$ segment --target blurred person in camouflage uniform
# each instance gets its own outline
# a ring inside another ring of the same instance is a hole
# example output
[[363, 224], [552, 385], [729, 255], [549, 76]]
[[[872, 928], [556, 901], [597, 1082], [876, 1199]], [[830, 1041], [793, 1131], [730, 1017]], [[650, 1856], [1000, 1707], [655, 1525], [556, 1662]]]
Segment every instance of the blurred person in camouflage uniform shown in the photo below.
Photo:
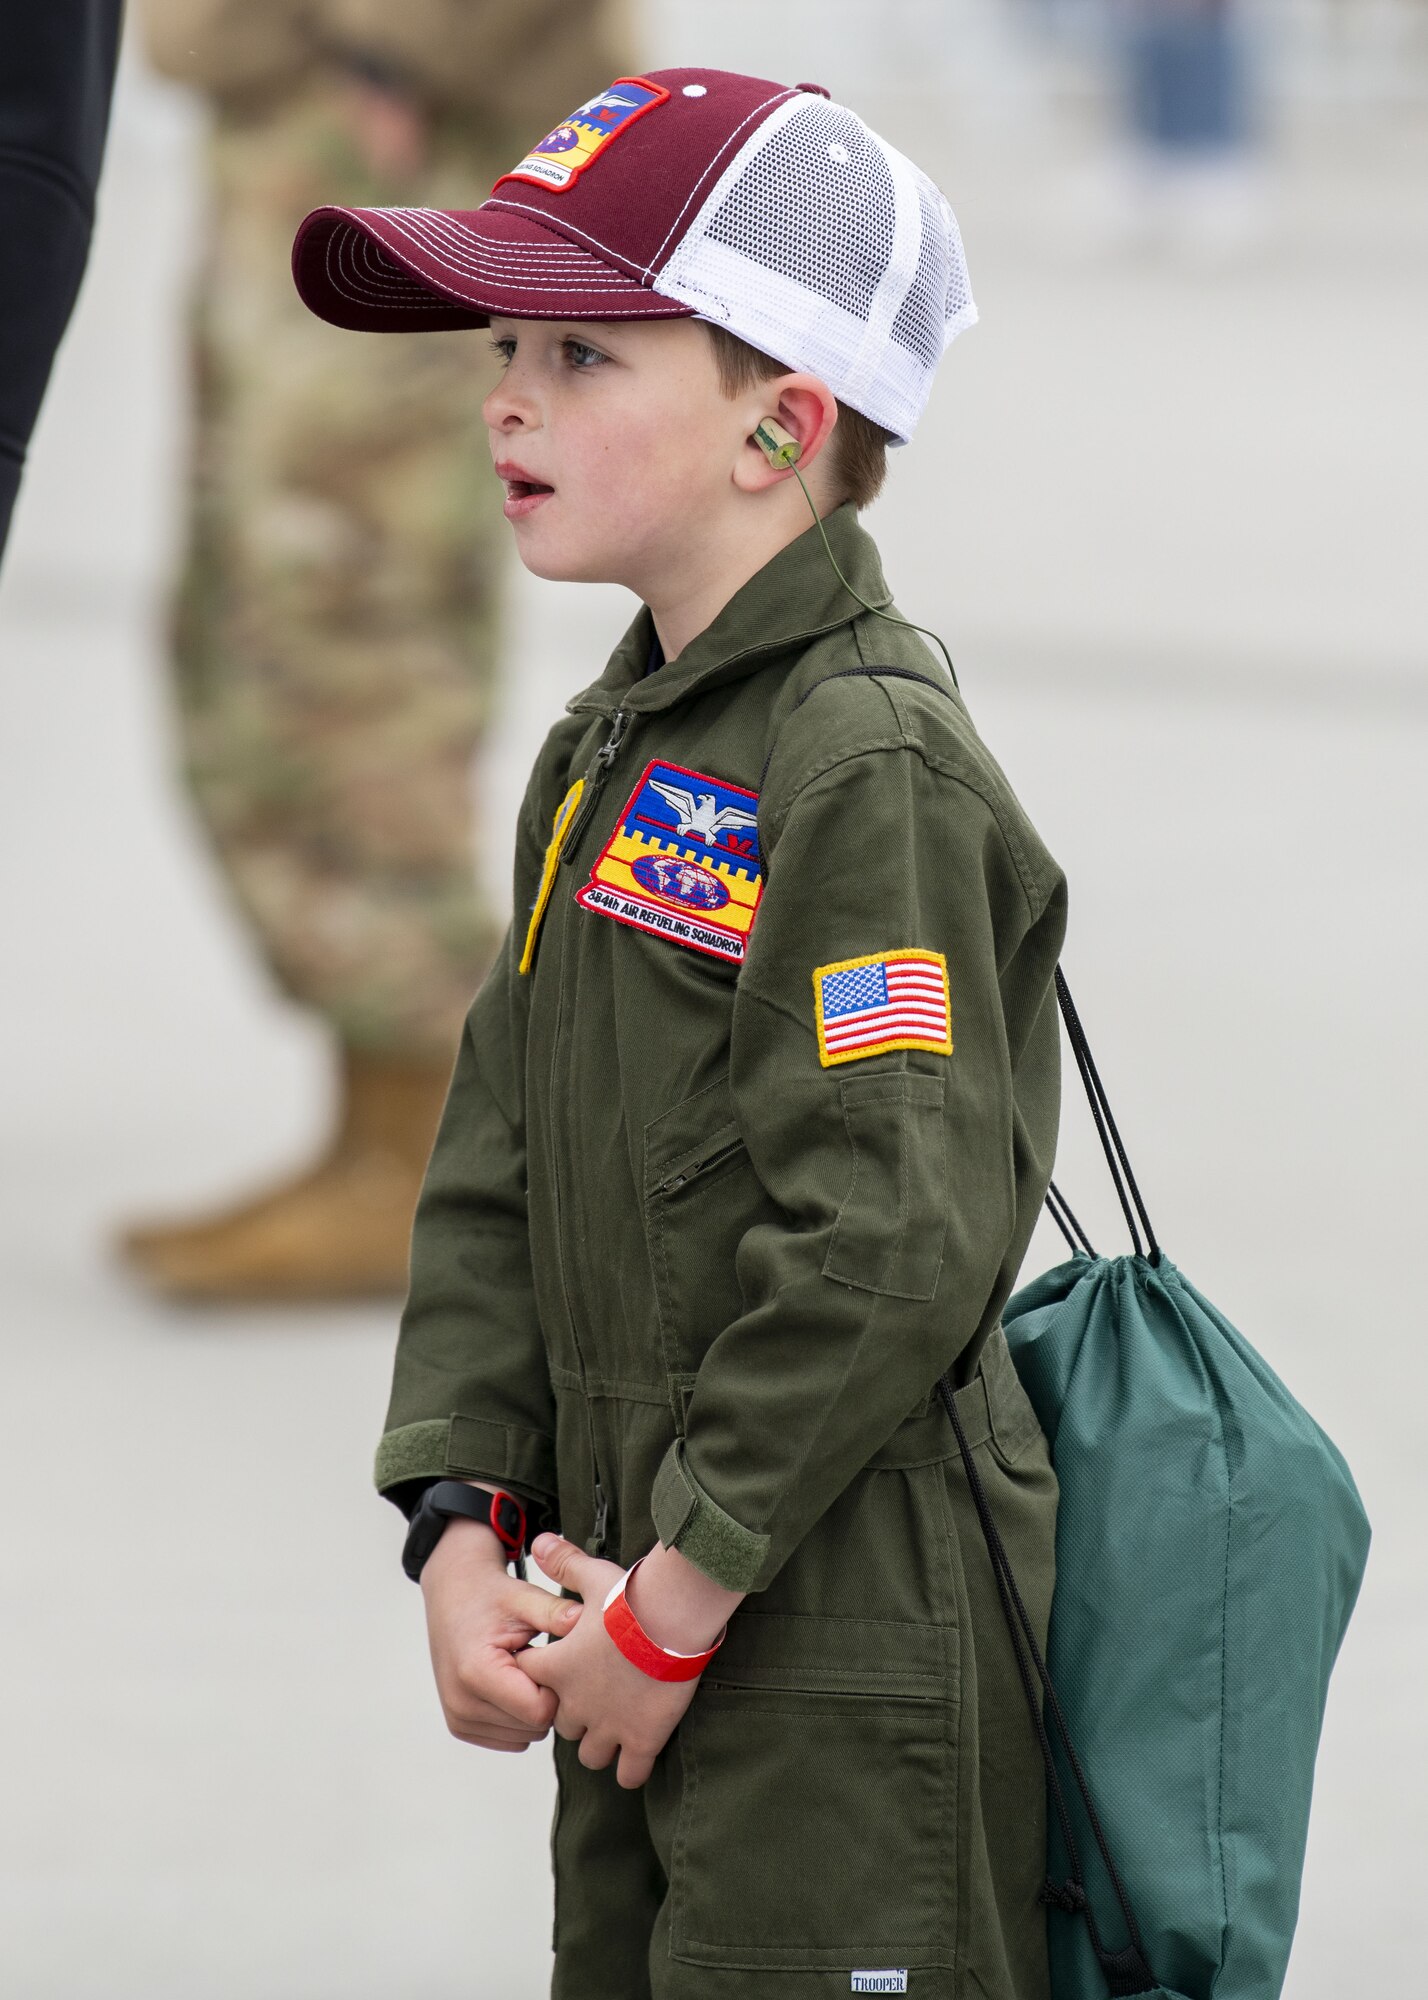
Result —
[[288, 256], [298, 221], [316, 204], [474, 207], [526, 148], [531, 130], [551, 126], [631, 62], [620, 0], [401, 0], [141, 0], [140, 22], [151, 63], [210, 98], [208, 162], [212, 214], [193, 298], [194, 398], [187, 557], [174, 608], [172, 646], [185, 768], [200, 812], [241, 909], [283, 990], [330, 1022], [341, 1059], [336, 1135], [315, 1166], [219, 1214], [129, 1229], [122, 1248], [152, 1284], [175, 1294], [221, 1298], [335, 1296], [403, 1289], [411, 1216], [464, 1017], [502, 931], [477, 889], [470, 766], [491, 704], [500, 648], [499, 582], [506, 555], [499, 483], [490, 475], [482, 414], [482, 350], [467, 332], [433, 332], [413, 341], [334, 335], [296, 296]]

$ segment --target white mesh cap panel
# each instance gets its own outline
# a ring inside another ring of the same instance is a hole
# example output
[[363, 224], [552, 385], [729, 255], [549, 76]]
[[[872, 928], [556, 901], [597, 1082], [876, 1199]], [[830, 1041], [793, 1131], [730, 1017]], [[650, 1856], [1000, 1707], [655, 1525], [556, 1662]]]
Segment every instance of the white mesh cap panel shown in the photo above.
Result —
[[846, 108], [804, 92], [780, 105], [757, 129], [714, 187], [653, 286], [791, 367], [817, 374], [844, 401], [906, 442], [924, 409], [937, 363], [949, 342], [977, 318], [956, 220], [932, 181]]

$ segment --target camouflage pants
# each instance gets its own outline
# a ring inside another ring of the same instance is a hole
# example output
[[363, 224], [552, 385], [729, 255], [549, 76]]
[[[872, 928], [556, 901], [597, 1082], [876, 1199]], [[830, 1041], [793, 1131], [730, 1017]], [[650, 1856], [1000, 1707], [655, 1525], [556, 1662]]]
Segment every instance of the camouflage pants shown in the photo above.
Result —
[[302, 307], [290, 278], [290, 242], [303, 213], [321, 203], [477, 206], [514, 153], [505, 135], [434, 134], [428, 164], [398, 185], [369, 174], [345, 125], [340, 97], [313, 93], [260, 126], [219, 126], [211, 142], [213, 206], [193, 309], [194, 394], [187, 554], [172, 626], [185, 769], [222, 866], [281, 987], [324, 1015], [348, 1045], [416, 1057], [447, 1056], [500, 933], [476, 886], [471, 762], [492, 700], [500, 637], [498, 588], [507, 538], [480, 413], [484, 379], [480, 331], [386, 337], [332, 329]]

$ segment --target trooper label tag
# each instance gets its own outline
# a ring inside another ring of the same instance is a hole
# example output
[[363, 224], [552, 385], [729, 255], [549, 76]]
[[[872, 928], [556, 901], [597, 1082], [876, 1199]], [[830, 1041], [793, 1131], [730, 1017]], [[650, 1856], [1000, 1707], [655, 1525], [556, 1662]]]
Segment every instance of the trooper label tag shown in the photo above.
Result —
[[901, 1969], [854, 1970], [851, 1975], [851, 1991], [863, 1993], [904, 1993], [908, 1991], [908, 1970]]

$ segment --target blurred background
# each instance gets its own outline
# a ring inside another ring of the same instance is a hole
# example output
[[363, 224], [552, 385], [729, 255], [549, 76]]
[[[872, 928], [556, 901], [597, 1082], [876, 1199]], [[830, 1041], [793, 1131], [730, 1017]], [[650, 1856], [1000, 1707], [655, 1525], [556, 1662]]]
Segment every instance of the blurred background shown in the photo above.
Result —
[[[418, 60], [356, 33], [342, 51], [345, 153], [324, 127], [275, 152], [271, 48], [173, 80], [200, 47], [175, 0], [128, 21], [89, 273], [43, 409], [0, 583], [0, 1060], [5, 1400], [0, 1988], [29, 2000], [384, 2000], [546, 1992], [550, 1753], [480, 1757], [446, 1737], [430, 1685], [419, 1598], [398, 1571], [399, 1519], [369, 1488], [397, 1314], [374, 1267], [367, 1300], [259, 1298], [302, 1285], [281, 1220], [298, 1209], [339, 1256], [363, 1189], [400, 1190], [451, 1027], [432, 993], [457, 992], [507, 912], [512, 818], [535, 747], [567, 696], [594, 676], [635, 607], [623, 592], [543, 585], [505, 562], [485, 491], [461, 483], [488, 360], [465, 335], [410, 393], [450, 511], [376, 566], [343, 533], [424, 471], [386, 457], [380, 493], [336, 474], [326, 516], [295, 514], [253, 440], [309, 411], [330, 457], [353, 337], [313, 327], [283, 391], [250, 373], [282, 346], [291, 224], [338, 183], [447, 188], [465, 206], [553, 119], [622, 68], [697, 62], [824, 84], [936, 177], [960, 217], [982, 321], [950, 354], [926, 420], [870, 515], [901, 610], [945, 634], [974, 714], [1072, 881], [1067, 967], [1166, 1250], [1235, 1319], [1348, 1456], [1377, 1532], [1366, 1587], [1336, 1672], [1322, 1751], [1290, 2000], [1404, 1989], [1428, 1950], [1422, 1894], [1424, 1359], [1408, 1249], [1421, 1240], [1428, 708], [1428, 5], [1422, 0], [954, 0], [652, 1], [547, 55], [548, 111], [435, 109]], [[1103, 1248], [1119, 1247], [1114, 1209], [1081, 1103], [1068, 1086], [1058, 1178]], [[367, 589], [406, 636], [397, 686], [352, 609]], [[303, 597], [262, 552], [298, 546], [329, 594]], [[391, 897], [403, 880], [428, 898], [418, 936]], [[387, 755], [425, 820], [402, 821]], [[1063, 1254], [1043, 1226], [1025, 1275]]]

